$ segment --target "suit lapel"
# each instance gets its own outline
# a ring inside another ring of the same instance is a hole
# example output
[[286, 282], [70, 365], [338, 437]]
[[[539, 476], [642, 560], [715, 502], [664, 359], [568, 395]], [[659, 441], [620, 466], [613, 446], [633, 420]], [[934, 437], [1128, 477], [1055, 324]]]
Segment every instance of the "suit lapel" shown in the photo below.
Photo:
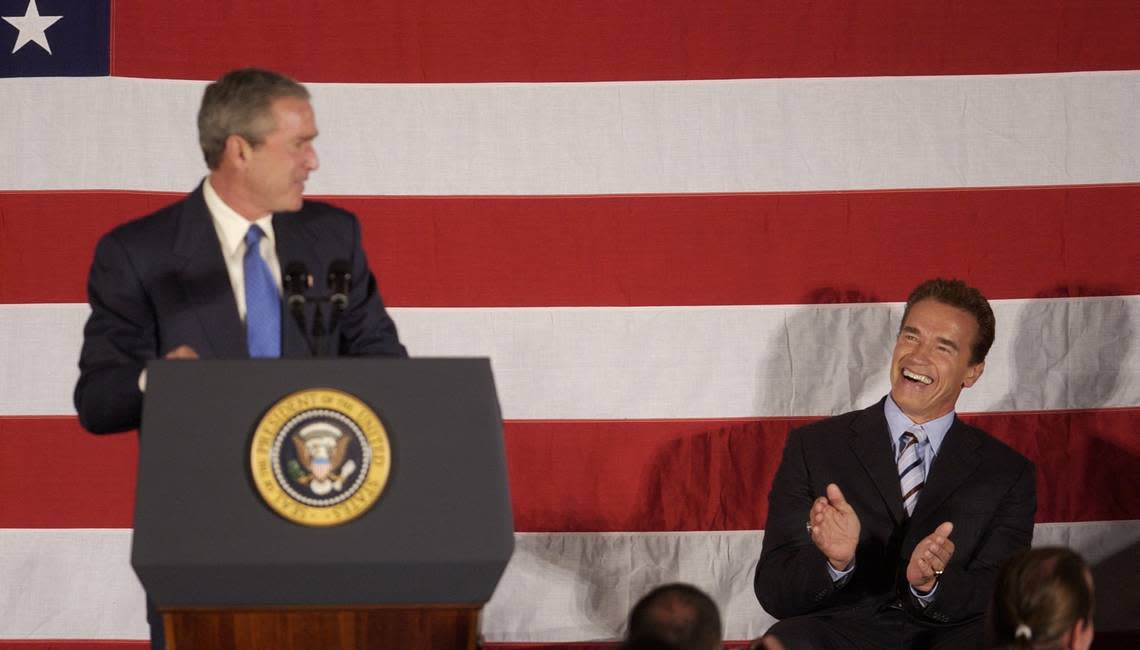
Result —
[[244, 329], [237, 310], [235, 299], [216, 233], [199, 186], [183, 203], [173, 250], [180, 285], [192, 304], [205, 338], [212, 349], [212, 354], [199, 350], [202, 356], [220, 358], [248, 358]]
[[923, 530], [922, 521], [936, 514], [939, 507], [974, 471], [982, 459], [977, 452], [980, 442], [976, 433], [955, 417], [954, 421], [944, 440], [938, 453], [933, 462], [913, 514], [914, 530]]
[[863, 410], [852, 424], [853, 435], [849, 442], [855, 455], [873, 481], [892, 517], [897, 524], [905, 518], [896, 464], [893, 462], [889, 431], [883, 408], [883, 402]]

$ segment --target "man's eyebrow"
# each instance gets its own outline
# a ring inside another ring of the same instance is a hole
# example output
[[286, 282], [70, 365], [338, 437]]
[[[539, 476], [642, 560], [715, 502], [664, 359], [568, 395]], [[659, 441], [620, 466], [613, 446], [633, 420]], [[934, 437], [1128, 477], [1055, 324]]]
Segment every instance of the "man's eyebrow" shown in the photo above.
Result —
[[947, 338], [941, 337], [936, 338], [940, 343], [949, 347], [955, 351], [955, 352], [959, 351], [959, 346], [952, 340]]
[[919, 334], [920, 332], [916, 327], [908, 325], [902, 325], [900, 328], [900, 332]]

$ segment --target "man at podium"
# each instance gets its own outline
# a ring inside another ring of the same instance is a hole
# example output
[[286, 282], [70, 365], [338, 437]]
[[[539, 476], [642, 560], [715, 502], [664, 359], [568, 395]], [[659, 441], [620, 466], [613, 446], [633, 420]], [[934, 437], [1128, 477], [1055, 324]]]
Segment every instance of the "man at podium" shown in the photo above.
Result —
[[[387, 314], [361, 246], [360, 224], [352, 214], [329, 204], [302, 199], [305, 181], [320, 164], [313, 144], [318, 132], [307, 88], [275, 72], [253, 69], [231, 71], [206, 88], [198, 118], [199, 140], [210, 173], [189, 196], [148, 216], [116, 227], [99, 241], [87, 284], [92, 312], [86, 324], [74, 400], [82, 425], [94, 434], [124, 431], [139, 427], [147, 361], [158, 358], [300, 357], [313, 354], [303, 322], [282, 313], [282, 295], [284, 270], [302, 267], [322, 276], [337, 261], [350, 280], [336, 331], [328, 333], [328, 354], [406, 357], [394, 323]], [[296, 295], [319, 294], [324, 287], [304, 287]]]
[[[240, 69], [229, 72], [206, 88], [198, 116], [199, 141], [210, 173], [186, 198], [149, 215], [119, 226], [100, 238], [87, 284], [91, 314], [86, 324], [74, 400], [81, 424], [93, 434], [135, 430], [140, 423], [148, 360], [158, 359], [305, 357], [316, 354], [407, 357], [395, 326], [386, 311], [362, 249], [360, 225], [354, 215], [330, 204], [303, 200], [304, 183], [320, 164], [313, 144], [318, 132], [308, 90], [292, 79], [261, 69]], [[315, 304], [326, 293], [323, 286], [312, 287], [310, 271], [322, 278], [328, 269], [330, 305]], [[152, 637], [161, 634], [161, 620], [152, 614]], [[282, 305], [283, 290], [291, 307], [287, 314]]]

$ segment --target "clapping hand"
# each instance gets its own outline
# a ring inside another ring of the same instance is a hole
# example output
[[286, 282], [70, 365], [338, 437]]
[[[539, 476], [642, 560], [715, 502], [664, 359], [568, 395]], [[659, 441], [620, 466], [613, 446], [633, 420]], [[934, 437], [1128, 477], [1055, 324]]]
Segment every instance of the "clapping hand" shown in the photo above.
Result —
[[826, 486], [826, 495], [816, 499], [810, 511], [808, 525], [812, 541], [826, 557], [833, 568], [840, 572], [846, 570], [854, 559], [860, 533], [860, 523], [857, 515], [837, 485], [833, 483]]

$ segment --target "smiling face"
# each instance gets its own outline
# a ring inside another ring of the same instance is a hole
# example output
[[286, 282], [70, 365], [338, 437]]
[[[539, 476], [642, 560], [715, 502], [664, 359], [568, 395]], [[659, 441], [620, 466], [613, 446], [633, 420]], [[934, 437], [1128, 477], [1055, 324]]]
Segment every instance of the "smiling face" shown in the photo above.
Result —
[[900, 330], [893, 352], [890, 372], [891, 396], [900, 409], [917, 425], [937, 418], [953, 410], [962, 389], [973, 385], [982, 374], [984, 363], [971, 364], [971, 348], [978, 334], [978, 323], [970, 313], [933, 299], [926, 299], [912, 305]]
[[246, 193], [254, 206], [261, 213], [295, 211], [301, 208], [304, 185], [309, 173], [317, 169], [319, 164], [313, 142], [317, 135], [314, 112], [308, 101], [294, 97], [283, 97], [274, 100], [270, 107], [274, 128], [265, 135], [261, 143], [248, 147], [243, 179]]

